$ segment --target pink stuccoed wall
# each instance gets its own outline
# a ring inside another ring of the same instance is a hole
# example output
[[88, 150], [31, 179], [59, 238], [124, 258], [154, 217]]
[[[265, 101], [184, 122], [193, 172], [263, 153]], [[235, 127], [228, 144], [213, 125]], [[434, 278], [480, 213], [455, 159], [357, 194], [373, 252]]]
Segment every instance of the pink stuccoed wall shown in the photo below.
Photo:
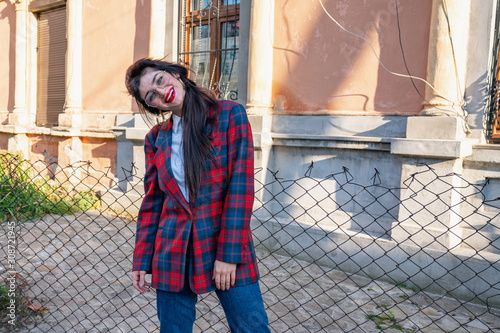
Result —
[[[134, 110], [131, 99], [127, 94], [124, 84], [125, 70], [135, 60], [148, 55], [149, 49], [149, 32], [150, 0], [105, 1], [99, 0], [83, 0], [83, 48], [82, 61], [83, 121], [82, 128], [96, 128], [106, 130], [115, 125], [115, 116], [119, 113], [129, 113]], [[15, 8], [12, 1], [0, 1], [0, 58], [0, 116], [6, 115], [14, 109], [15, 65]], [[70, 163], [64, 148], [71, 143], [71, 138], [46, 135], [28, 135], [29, 146], [27, 158], [33, 161], [55, 162], [65, 166]], [[83, 148], [83, 159], [90, 161], [95, 169], [108, 171], [111, 175], [115, 172], [117, 148], [115, 139], [109, 138], [97, 138], [81, 137]], [[7, 149], [9, 134], [0, 134], [0, 149]], [[5, 121], [1, 117], [0, 122]]]
[[133, 61], [148, 55], [149, 49], [149, 34], [150, 0], [105, 1], [99, 0], [85, 0], [83, 16], [83, 102], [84, 112], [107, 111], [113, 111], [117, 112], [130, 111], [132, 107], [131, 100], [127, 95], [124, 84], [125, 70]]
[[[358, 111], [369, 114], [375, 112], [383, 114], [417, 114], [422, 108], [423, 99], [419, 96], [410, 79], [391, 75], [382, 68], [369, 45], [361, 39], [345, 32], [334, 23], [322, 9], [319, 0], [275, 0], [274, 43], [273, 96], [277, 111], [286, 114], [295, 113], [322, 114], [343, 111]], [[409, 74], [405, 68], [399, 42], [395, 0], [323, 0], [326, 10], [345, 28], [369, 40], [383, 64], [391, 71], [404, 74]], [[409, 70], [412, 75], [425, 78], [426, 74], [431, 8], [432, 0], [398, 0], [399, 16], [403, 46]], [[422, 97], [426, 88], [422, 82], [414, 81]]]

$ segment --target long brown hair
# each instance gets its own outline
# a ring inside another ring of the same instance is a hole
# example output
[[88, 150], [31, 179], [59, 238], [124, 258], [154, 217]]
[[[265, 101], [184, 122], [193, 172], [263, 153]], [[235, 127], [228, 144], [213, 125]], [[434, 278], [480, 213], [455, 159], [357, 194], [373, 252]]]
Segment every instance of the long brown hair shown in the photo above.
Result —
[[[147, 58], [144, 58], [137, 61], [128, 68], [126, 74], [126, 86], [129, 93], [136, 101], [139, 109], [142, 114], [150, 113], [158, 116], [162, 111], [156, 108], [148, 106], [139, 94], [139, 87], [141, 78], [145, 74], [147, 69], [166, 71], [174, 76], [178, 75], [180, 80], [184, 83], [185, 94], [182, 107], [183, 139], [183, 150], [185, 179], [190, 199], [190, 203], [194, 205], [198, 196], [202, 178], [202, 173], [205, 168], [206, 160], [212, 157], [213, 150], [212, 135], [212, 129], [215, 122], [218, 109], [218, 101], [213, 92], [202, 87], [198, 87], [195, 82], [188, 78], [188, 69], [181, 65], [164, 61]], [[209, 114], [210, 110], [214, 112]]]

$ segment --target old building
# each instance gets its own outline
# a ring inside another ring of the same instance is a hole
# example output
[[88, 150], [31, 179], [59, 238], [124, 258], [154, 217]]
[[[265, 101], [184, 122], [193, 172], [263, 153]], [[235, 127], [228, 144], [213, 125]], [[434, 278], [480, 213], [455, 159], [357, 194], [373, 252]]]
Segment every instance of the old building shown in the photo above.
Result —
[[[363, 225], [362, 218], [349, 224], [347, 229], [364, 232], [364, 237], [383, 237], [382, 244], [407, 244], [409, 253], [414, 243], [425, 244], [437, 252], [451, 249], [484, 251], [493, 256], [500, 255], [500, 220], [493, 218], [484, 225], [465, 224], [459, 211], [466, 212], [459, 183], [439, 200], [449, 209], [440, 214], [414, 215], [418, 210], [403, 182], [430, 166], [438, 174], [459, 173], [478, 186], [489, 180], [486, 200], [500, 197], [500, 129], [495, 91], [498, 59], [498, 0], [329, 0], [219, 0], [124, 0], [2, 0], [0, 6], [0, 148], [21, 152], [27, 159], [66, 164], [89, 159], [98, 169], [109, 169], [120, 182], [126, 178], [119, 172], [135, 162], [140, 174], [144, 172], [142, 145], [148, 127], [124, 89], [124, 71], [135, 60], [148, 56], [182, 62], [190, 66], [197, 81], [218, 91], [223, 98], [237, 100], [246, 107], [253, 126], [257, 166], [280, 171], [280, 176], [290, 180], [302, 176], [314, 161], [311, 177], [323, 177], [346, 167], [358, 183], [369, 184], [376, 169], [383, 185], [392, 188], [401, 188], [399, 200], [408, 204], [380, 223]], [[496, 216], [486, 207], [484, 216]], [[265, 182], [270, 173], [263, 172], [261, 181]], [[127, 192], [127, 183], [116, 190]], [[481, 202], [482, 198], [472, 196], [471, 201]], [[345, 214], [357, 215], [354, 207]], [[300, 223], [312, 223], [307, 217]], [[483, 260], [477, 265], [489, 265]]]

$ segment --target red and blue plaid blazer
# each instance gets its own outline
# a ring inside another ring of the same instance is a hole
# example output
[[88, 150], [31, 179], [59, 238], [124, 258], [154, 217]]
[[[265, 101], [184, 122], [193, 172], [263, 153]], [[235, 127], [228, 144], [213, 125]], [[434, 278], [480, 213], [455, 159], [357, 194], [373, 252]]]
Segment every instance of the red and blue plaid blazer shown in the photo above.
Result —
[[219, 101], [218, 119], [213, 131], [214, 158], [206, 161], [207, 167], [202, 176], [202, 183], [196, 203], [190, 205], [183, 196], [174, 177], [170, 166], [172, 134], [172, 124], [171, 120], [152, 128], [145, 138], [145, 150], [146, 172], [144, 183], [145, 194], [138, 217], [136, 240], [133, 263], [133, 271], [143, 270], [152, 273], [152, 288], [176, 292], [183, 290], [185, 280], [186, 260], [186, 252], [191, 232], [193, 257], [189, 269], [190, 288], [196, 293], [205, 293], [216, 289], [212, 277], [214, 260], [237, 264], [235, 287], [257, 282], [259, 275], [250, 227], [250, 222], [254, 197], [254, 158], [252, 133], [245, 110], [241, 105], [228, 101]]

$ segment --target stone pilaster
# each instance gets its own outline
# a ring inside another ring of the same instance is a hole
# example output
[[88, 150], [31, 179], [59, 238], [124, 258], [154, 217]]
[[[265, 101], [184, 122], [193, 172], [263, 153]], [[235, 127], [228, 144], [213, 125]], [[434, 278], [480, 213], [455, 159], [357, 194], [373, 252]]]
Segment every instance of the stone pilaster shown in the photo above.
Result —
[[462, 199], [460, 193], [460, 178], [452, 175], [438, 180], [437, 176], [462, 173], [464, 158], [472, 154], [473, 140], [466, 138], [468, 131], [462, 102], [465, 94], [465, 77], [467, 66], [467, 54], [471, 0], [433, 0], [428, 58], [427, 81], [434, 87], [426, 86], [425, 95], [426, 101], [419, 116], [407, 118], [406, 138], [391, 140], [391, 153], [404, 157], [401, 176], [401, 198], [403, 202], [399, 211], [398, 222], [394, 223], [391, 233], [392, 238], [399, 243], [441, 250], [449, 250], [461, 244], [463, 230], [459, 227], [460, 219], [458, 208]]
[[166, 27], [168, 27], [165, 32], [165, 60], [174, 62], [178, 62], [178, 54], [179, 24], [179, 1], [175, 0], [165, 0], [166, 2], [167, 10], [165, 14], [166, 20]]
[[29, 118], [27, 110], [27, 99], [26, 101], [27, 91], [26, 86], [27, 78], [27, 17], [28, 11], [27, 4], [28, 0], [18, 0], [15, 2], [16, 20], [15, 58], [15, 102], [13, 112], [9, 114], [9, 125], [26, 126], [29, 124]]
[[64, 167], [68, 166], [67, 172], [63, 174], [67, 176], [69, 181], [76, 185], [82, 182], [83, 177], [82, 172], [82, 168], [79, 167], [81, 162], [83, 162], [83, 143], [81, 138], [77, 136], [67, 137], [67, 138], [59, 143], [58, 150], [58, 165]]
[[28, 159], [29, 157], [29, 152], [30, 142], [26, 132], [22, 130], [18, 131], [14, 131], [9, 134], [8, 142], [8, 146], [7, 148], [10, 153], [20, 154], [23, 158]]
[[465, 78], [467, 66], [467, 47], [468, 43], [471, 0], [433, 0], [428, 57], [427, 80], [434, 88], [426, 85], [424, 106], [421, 115], [463, 115], [461, 102], [464, 98], [465, 88]]
[[458, 159], [431, 161], [428, 166], [422, 165], [414, 160], [405, 161], [402, 166], [401, 181], [402, 179], [400, 198], [402, 202], [399, 208], [398, 221], [392, 224], [391, 238], [399, 244], [446, 251], [460, 245], [463, 230], [460, 226], [461, 218], [459, 212], [459, 206], [462, 201], [462, 197], [460, 193], [461, 178], [455, 175], [462, 173], [462, 161]]
[[165, 38], [166, 32], [172, 27], [166, 27], [167, 17], [166, 9], [167, 7], [167, 0], [151, 0], [150, 28], [149, 55], [152, 58], [161, 59], [165, 57]]
[[77, 137], [67, 137], [65, 140], [61, 141], [58, 147], [58, 155], [59, 157], [58, 164], [62, 166], [72, 165], [83, 160], [83, 144], [81, 138]]
[[272, 109], [272, 97], [273, 47], [271, 37], [274, 33], [274, 8], [269, 1], [252, 1], [249, 40], [248, 75], [247, 108], [248, 113], [258, 115], [269, 114]]
[[59, 115], [59, 126], [73, 128], [81, 128], [82, 124], [82, 41], [83, 19], [83, 0], [68, 0], [66, 5], [67, 7], [67, 46], [66, 69], [66, 96], [64, 113]]
[[149, 129], [141, 117], [141, 114], [124, 114], [116, 116], [117, 126], [112, 128], [117, 144], [117, 171], [115, 177], [115, 182], [120, 191], [125, 192], [131, 191], [135, 186], [138, 180], [131, 176], [136, 175], [141, 178], [145, 175], [144, 150], [144, 138]]
[[[271, 37], [274, 33], [274, 8], [270, 2], [266, 1], [252, 1], [251, 6], [251, 13], [249, 33], [248, 73], [247, 92], [247, 102], [246, 107], [252, 127], [254, 137], [255, 149], [255, 167], [262, 167], [262, 172], [258, 175], [256, 181], [265, 184], [271, 175], [267, 171], [270, 165], [270, 157], [272, 146], [271, 130], [272, 118], [272, 110], [273, 106], [272, 99], [273, 47]], [[257, 199], [265, 203], [268, 199], [269, 193], [265, 191], [260, 191]], [[254, 209], [259, 209], [257, 201], [254, 205]], [[258, 191], [259, 186], [255, 187]]]
[[117, 170], [114, 181], [114, 188], [106, 192], [102, 199], [103, 205], [110, 207], [117, 211], [126, 211], [131, 214], [137, 214], [139, 210], [140, 205], [144, 192], [143, 178], [145, 174], [144, 138], [150, 129], [140, 114], [130, 114], [126, 115], [119, 115], [117, 118], [117, 125], [112, 129], [115, 135], [117, 142]]

